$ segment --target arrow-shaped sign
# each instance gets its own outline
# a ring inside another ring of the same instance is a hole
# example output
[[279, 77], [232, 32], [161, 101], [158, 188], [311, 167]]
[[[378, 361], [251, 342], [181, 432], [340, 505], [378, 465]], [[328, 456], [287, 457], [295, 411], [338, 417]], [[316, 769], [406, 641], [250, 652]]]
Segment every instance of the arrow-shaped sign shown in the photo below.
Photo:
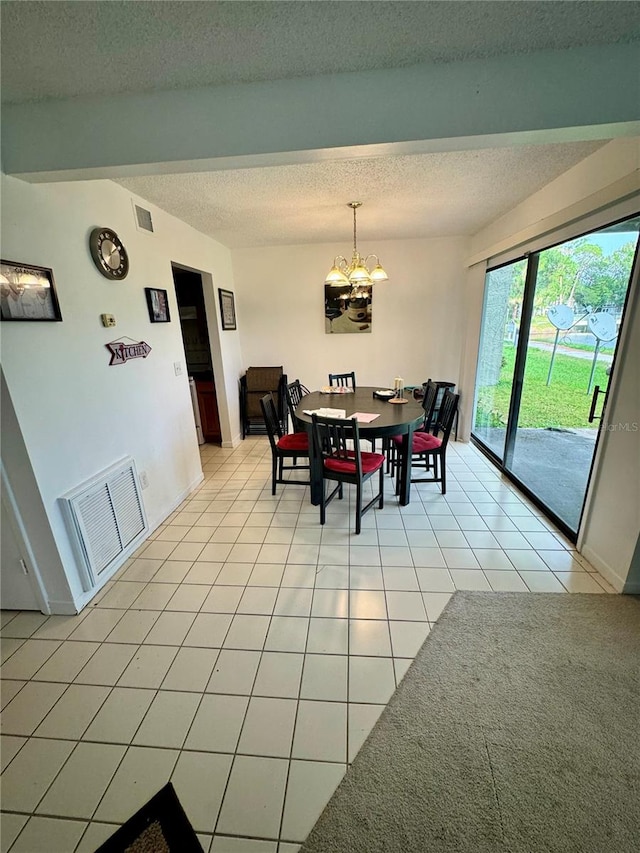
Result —
[[145, 341], [127, 343], [123, 342], [113, 342], [105, 345], [111, 354], [111, 359], [109, 365], [123, 364], [128, 360], [141, 357], [145, 359], [152, 349]]

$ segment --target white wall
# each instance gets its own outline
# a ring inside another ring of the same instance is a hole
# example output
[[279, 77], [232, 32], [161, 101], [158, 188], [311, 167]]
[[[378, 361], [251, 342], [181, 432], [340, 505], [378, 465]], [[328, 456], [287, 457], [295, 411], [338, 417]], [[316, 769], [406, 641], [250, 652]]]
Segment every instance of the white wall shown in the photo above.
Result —
[[464, 262], [469, 247], [466, 238], [394, 241], [358, 245], [361, 253], [376, 251], [389, 275], [389, 281], [374, 286], [372, 332], [368, 334], [326, 334], [324, 315], [324, 279], [335, 255], [349, 253], [349, 236], [346, 232], [345, 243], [234, 250], [232, 254], [241, 320], [239, 325], [245, 366], [282, 364], [290, 379], [298, 378], [308, 387], [316, 389], [327, 383], [328, 373], [355, 370], [359, 384], [386, 388], [397, 375], [403, 377], [406, 384], [419, 384], [429, 378], [459, 382], [460, 357], [466, 307], [463, 300], [466, 278]]
[[[2, 366], [11, 399], [71, 594], [71, 605], [79, 600], [81, 589], [74, 558], [57, 501], [62, 494], [126, 455], [132, 455], [139, 470], [147, 471], [150, 486], [142, 493], [151, 528], [158, 525], [202, 476], [171, 269], [172, 261], [209, 273], [208, 286], [234, 289], [229, 250], [154, 207], [154, 235], [136, 230], [131, 194], [109, 181], [34, 186], [2, 176], [2, 257], [52, 268], [63, 319], [61, 323], [2, 323]], [[88, 235], [95, 226], [109, 226], [119, 234], [129, 253], [130, 273], [123, 282], [110, 282], [96, 271], [88, 250]], [[234, 389], [233, 399], [223, 402], [223, 435], [229, 443], [238, 435], [237, 381], [241, 363], [238, 333], [225, 332], [219, 341], [215, 324], [212, 345], [224, 364], [216, 366]], [[145, 341], [153, 348], [148, 357], [109, 367], [108, 342], [125, 337]], [[151, 286], [168, 290], [172, 323], [150, 324], [143, 288]], [[102, 313], [115, 314], [117, 327], [104, 329], [98, 316]], [[173, 363], [180, 362], [183, 374], [176, 377]], [[217, 303], [210, 292], [207, 299], [212, 308]], [[29, 508], [20, 507], [27, 522]], [[46, 586], [46, 567], [40, 566]]]
[[640, 593], [640, 576], [636, 570], [634, 578], [631, 569], [640, 529], [640, 269], [636, 268], [633, 289], [625, 320], [625, 328], [616, 358], [623, 366], [623, 370], [616, 369], [601, 424], [604, 428], [601, 435], [597, 470], [591, 486], [592, 496], [584, 525], [581, 547], [582, 552], [610, 581], [618, 590], [636, 594]]
[[476, 373], [478, 354], [486, 269], [486, 263], [479, 263], [469, 267], [465, 279], [465, 321], [461, 359], [460, 381], [461, 385], [470, 391], [460, 400], [459, 423], [459, 437], [468, 442], [470, 437], [473, 412]]
[[[41, 594], [41, 605], [47, 610], [64, 610], [72, 599], [71, 591], [48, 520], [21, 431], [6, 384], [4, 372], [0, 372], [1, 437], [2, 464], [6, 477], [2, 478], [2, 497], [12, 508], [13, 521], [20, 527], [14, 511], [16, 506], [28, 509], [19, 520], [29, 529], [29, 537], [21, 536], [18, 542], [21, 552], [28, 539], [28, 545], [21, 554], [30, 571], [32, 584]], [[2, 607], [11, 608], [16, 605], [7, 594], [4, 585], [5, 566], [2, 565]], [[46, 585], [39, 570], [40, 566], [46, 567]], [[4, 541], [4, 528], [1, 532]]]

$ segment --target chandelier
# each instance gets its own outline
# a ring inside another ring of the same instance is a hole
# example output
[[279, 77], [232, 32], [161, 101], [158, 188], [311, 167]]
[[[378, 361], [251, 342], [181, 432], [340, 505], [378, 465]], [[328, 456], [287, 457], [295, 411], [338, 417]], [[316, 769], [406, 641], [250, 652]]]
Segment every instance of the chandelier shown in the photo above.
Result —
[[[343, 256], [334, 257], [333, 265], [325, 280], [325, 284], [338, 287], [350, 286], [356, 291], [360, 288], [369, 286], [377, 282], [388, 280], [388, 276], [379, 261], [377, 255], [370, 254], [363, 258], [357, 251], [356, 234], [356, 211], [363, 203], [358, 201], [353, 201], [347, 204], [353, 211], [353, 254], [350, 262]], [[375, 259], [376, 265], [371, 270], [368, 264], [370, 259]]]

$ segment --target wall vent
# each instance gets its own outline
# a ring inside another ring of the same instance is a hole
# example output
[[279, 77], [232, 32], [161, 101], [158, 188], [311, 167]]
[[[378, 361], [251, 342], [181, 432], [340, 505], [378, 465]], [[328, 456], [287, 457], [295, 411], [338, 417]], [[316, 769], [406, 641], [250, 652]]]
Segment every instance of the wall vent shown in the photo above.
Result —
[[109, 569], [121, 564], [128, 554], [128, 549], [148, 528], [134, 461], [131, 457], [127, 457], [72, 490], [60, 498], [61, 503], [79, 562], [82, 584], [85, 591], [92, 589]]
[[138, 228], [145, 231], [153, 233], [154, 231], [151, 212], [134, 203], [135, 215]]

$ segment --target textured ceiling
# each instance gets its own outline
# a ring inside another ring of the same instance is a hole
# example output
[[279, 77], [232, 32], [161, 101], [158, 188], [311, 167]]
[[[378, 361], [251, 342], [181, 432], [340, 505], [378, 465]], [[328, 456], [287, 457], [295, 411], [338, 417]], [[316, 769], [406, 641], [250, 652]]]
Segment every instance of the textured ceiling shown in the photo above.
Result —
[[535, 2], [531, 0], [488, 2], [366, 2], [319, 0], [291, 2], [185, 2], [135, 0], [99, 2], [31, 2], [27, 0], [5, 0], [0, 5], [2, 28], [2, 97], [6, 103], [84, 95], [187, 88], [236, 82], [250, 82], [349, 71], [406, 66], [426, 62], [443, 62], [543, 50], [629, 41], [640, 37], [640, 6], [639, 2]]
[[[171, 2], [119, 2], [38, 2], [6, 0], [0, 4], [2, 27], [2, 100], [11, 103], [269, 80], [475, 58], [630, 41], [640, 38], [640, 2], [507, 2], [465, 2], [369, 2], [312, 0], [289, 2]], [[580, 142], [368, 159], [334, 160], [302, 165], [122, 179], [120, 184], [230, 247], [321, 242], [351, 242], [351, 213], [345, 205], [351, 199], [365, 202], [358, 216], [359, 244], [382, 239], [472, 234], [585, 157], [603, 143]]]
[[358, 214], [359, 245], [372, 240], [473, 234], [598, 148], [603, 142], [582, 142], [340, 161], [275, 167], [124, 179], [117, 182], [229, 247], [344, 241], [346, 253], [351, 243], [352, 213], [346, 206], [351, 199], [364, 202]]

